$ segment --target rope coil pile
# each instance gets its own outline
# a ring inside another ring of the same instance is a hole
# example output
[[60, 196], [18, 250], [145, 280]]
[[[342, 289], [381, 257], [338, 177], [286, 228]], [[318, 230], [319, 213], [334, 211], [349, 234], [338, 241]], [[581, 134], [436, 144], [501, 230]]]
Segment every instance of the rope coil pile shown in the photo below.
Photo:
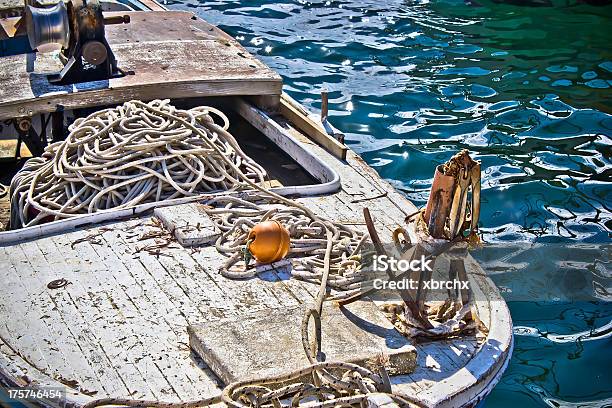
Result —
[[242, 250], [247, 242], [249, 232], [258, 223], [268, 220], [278, 220], [289, 232], [291, 239], [291, 245], [288, 257], [292, 262], [292, 276], [308, 282], [317, 284], [321, 282], [324, 265], [324, 258], [328, 239], [326, 231], [331, 231], [331, 240], [332, 246], [330, 262], [330, 276], [328, 282], [330, 288], [347, 296], [360, 289], [362, 284], [367, 277], [361, 270], [361, 254], [367, 235], [357, 231], [348, 226], [316, 216], [311, 212], [299, 207], [276, 204], [263, 194], [253, 193], [243, 198], [228, 196], [214, 197], [206, 203], [210, 207], [204, 209], [222, 232], [215, 245], [218, 252], [228, 257], [220, 271], [224, 276], [232, 279], [241, 278], [250, 278], [256, 274], [256, 267], [246, 269], [242, 258]]
[[[48, 145], [42, 157], [30, 159], [11, 182], [11, 228], [18, 228], [81, 214], [133, 206], [142, 203], [155, 202], [221, 190], [232, 191], [244, 186], [244, 177], [256, 183], [264, 182], [266, 171], [242, 151], [235, 139], [228, 131], [229, 120], [221, 111], [210, 107], [198, 107], [188, 110], [177, 109], [166, 100], [155, 100], [146, 104], [139, 101], [127, 102], [120, 106], [95, 112], [87, 117], [78, 119], [69, 127], [70, 133], [64, 141]], [[223, 122], [222, 126], [216, 125], [211, 114], [218, 116]]]

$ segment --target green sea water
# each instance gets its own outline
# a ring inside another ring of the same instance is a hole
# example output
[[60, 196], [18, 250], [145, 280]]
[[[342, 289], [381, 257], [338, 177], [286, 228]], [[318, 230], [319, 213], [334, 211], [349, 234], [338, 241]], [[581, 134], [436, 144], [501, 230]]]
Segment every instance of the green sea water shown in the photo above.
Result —
[[475, 254], [504, 292], [512, 313], [515, 330], [515, 350], [507, 372], [483, 405], [487, 407], [596, 407], [612, 405], [612, 311], [610, 291], [611, 184], [612, 86], [612, 6], [596, 7], [572, 1], [552, 1], [550, 6], [511, 5], [480, 0], [469, 3], [461, 1], [211, 1], [184, 0], [166, 2], [170, 8], [190, 10], [237, 38], [244, 46], [283, 76], [286, 91], [306, 106], [317, 109], [321, 87], [329, 89], [331, 122], [345, 133], [348, 144], [382, 175], [419, 206], [425, 203], [435, 167], [464, 147], [483, 164], [481, 231], [485, 242], [494, 249]]

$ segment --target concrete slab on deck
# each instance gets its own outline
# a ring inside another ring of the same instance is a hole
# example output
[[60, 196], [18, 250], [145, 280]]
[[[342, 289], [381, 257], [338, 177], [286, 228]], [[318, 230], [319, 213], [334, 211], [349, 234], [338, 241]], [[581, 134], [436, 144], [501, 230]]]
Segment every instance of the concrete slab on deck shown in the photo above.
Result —
[[[263, 313], [236, 318], [225, 319], [188, 327], [191, 348], [205, 361], [217, 376], [227, 384], [239, 380], [258, 378], [283, 374], [309, 365], [301, 342], [301, 324], [306, 305], [287, 309], [268, 310]], [[351, 362], [363, 365], [382, 353], [388, 356], [390, 360], [388, 370], [391, 374], [407, 374], [414, 370], [416, 362], [416, 351], [406, 338], [399, 334], [371, 301], [360, 301], [342, 308], [327, 302], [324, 306], [322, 317], [322, 350], [327, 361], [338, 361]]]

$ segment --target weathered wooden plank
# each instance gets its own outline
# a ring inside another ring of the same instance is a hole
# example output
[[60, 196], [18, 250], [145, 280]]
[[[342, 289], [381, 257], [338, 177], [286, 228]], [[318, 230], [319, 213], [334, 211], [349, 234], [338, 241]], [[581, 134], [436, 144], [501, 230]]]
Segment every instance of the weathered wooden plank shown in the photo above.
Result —
[[[111, 395], [128, 392], [128, 388], [112, 365], [111, 360], [100, 345], [98, 340], [91, 331], [90, 324], [82, 314], [69, 289], [71, 284], [61, 290], [57, 290], [53, 295], [58, 312], [62, 314], [62, 320], [72, 334], [75, 341], [93, 369], [107, 395]], [[57, 248], [50, 237], [32, 243], [45, 259], [49, 266], [47, 270], [35, 271], [41, 281], [57, 279], [63, 277], [68, 281], [74, 277], [70, 274], [74, 271], [62, 262], [63, 257], [57, 257]]]
[[[59, 360], [53, 363], [53, 370], [60, 373], [62, 378], [55, 378], [61, 382], [69, 381], [75, 384], [74, 387], [89, 395], [93, 395], [104, 389], [104, 385], [92, 369], [90, 363], [75, 338], [70, 324], [65, 321], [65, 317], [61, 312], [59, 302], [55, 300], [58, 291], [46, 287], [50, 277], [56, 275], [57, 271], [52, 269], [50, 264], [35, 243], [31, 242], [14, 247], [16, 252], [20, 250], [23, 254], [23, 259], [27, 259], [29, 265], [32, 269], [31, 280], [21, 279], [28, 291], [34, 291], [34, 293], [27, 293], [33, 304], [36, 298], [46, 298], [41, 308], [41, 314], [40, 321], [47, 325], [49, 346], [51, 350], [59, 352]], [[69, 370], [62, 372], [64, 367]]]
[[394, 189], [392, 185], [378, 175], [374, 169], [366, 164], [361, 157], [351, 150], [348, 151], [345, 163], [340, 163], [326, 153], [322, 147], [312, 142], [296, 129], [285, 123], [286, 131], [301, 142], [305, 149], [325, 161], [340, 174], [342, 181], [342, 191], [346, 194], [340, 194], [341, 200], [350, 210], [359, 202], [370, 204], [370, 200], [376, 204], [380, 203], [380, 207], [385, 209], [393, 218], [397, 222], [403, 221], [406, 216], [415, 214], [417, 208], [401, 194]]
[[[176, 400], [180, 396], [185, 379], [181, 372], [180, 380], [175, 383], [170, 381], [165, 374], [172, 370], [165, 366], [173, 367], [176, 363], [167, 357], [173, 353], [167, 340], [168, 334], [174, 337], [174, 333], [163, 323], [160, 316], [155, 316], [142, 300], [142, 290], [134, 281], [130, 273], [117, 258], [118, 253], [114, 252], [111, 245], [93, 245], [88, 241], [78, 243], [78, 249], [81, 256], [90, 259], [97, 259], [103, 272], [97, 275], [97, 280], [107, 296], [109, 305], [116, 310], [116, 317], [112, 313], [107, 312], [103, 320], [108, 329], [123, 331], [124, 337], [114, 340], [117, 349], [114, 350], [115, 356], [123, 359], [140, 373], [144, 382], [155, 397], [161, 400]], [[116, 232], [111, 230], [101, 235], [111, 235]]]
[[298, 304], [307, 304], [313, 301], [318, 288], [316, 285], [291, 278], [291, 273], [287, 270], [273, 270], [269, 272], [275, 276], [275, 280], [279, 282], [289, 295], [293, 297]]
[[384, 190], [380, 189], [369, 179], [356, 172], [349, 166], [339, 166], [337, 171], [338, 171], [343, 182], [343, 186], [342, 190], [351, 197], [348, 206], [352, 201], [363, 200], [369, 200], [375, 198], [379, 198], [383, 196]]
[[465, 354], [460, 354], [452, 359], [453, 351], [451, 342], [441, 341], [435, 341], [416, 345], [419, 358], [418, 369], [409, 376], [424, 390], [449, 377], [464, 365], [468, 358]]
[[[303, 345], [301, 339], [301, 325], [305, 308], [300, 306], [227, 319], [202, 325], [190, 326], [190, 344], [221, 378], [226, 383], [248, 379], [279, 375], [305, 367], [310, 363], [303, 351]], [[321, 321], [323, 351], [328, 361], [344, 361], [363, 364], [382, 353], [389, 357], [389, 372], [397, 374], [403, 374], [414, 370], [416, 357], [415, 350], [404, 337], [394, 330], [390, 322], [379, 313], [375, 305], [368, 301], [361, 301], [341, 309], [332, 304], [325, 304]]]
[[200, 246], [215, 241], [222, 233], [213, 221], [203, 209], [201, 203], [189, 203], [176, 206], [161, 207], [154, 210], [154, 214], [173, 235], [183, 247]]
[[[333, 205], [341, 207], [338, 211], [354, 214], [350, 218], [358, 217], [363, 222], [361, 210], [365, 207], [369, 207], [376, 221], [383, 217], [385, 222], [378, 225], [391, 233], [399, 225], [405, 226], [405, 219], [407, 215], [413, 214], [417, 209], [388, 183], [381, 179], [373, 169], [365, 164], [358, 155], [351, 151], [347, 153], [346, 163], [341, 163], [326, 153], [322, 147], [312, 142], [290, 124], [285, 122], [281, 119], [275, 118], [283, 125], [286, 132], [300, 141], [305, 149], [315, 156], [320, 158], [338, 172], [341, 178], [342, 190], [332, 198], [328, 195], [324, 198], [340, 200]], [[258, 119], [250, 117], [250, 120]]]
[[367, 231], [363, 217], [363, 214], [353, 211], [345, 206], [343, 202], [339, 200], [339, 193], [332, 196], [326, 196], [302, 198], [297, 200], [305, 204], [315, 212], [315, 213], [334, 221], [348, 225], [358, 231], [363, 232]]
[[368, 208], [373, 219], [374, 224], [384, 245], [392, 242], [392, 233], [398, 227], [406, 227], [403, 215], [396, 207], [392, 205], [384, 195], [380, 194], [373, 196], [359, 198], [355, 198], [346, 194], [344, 190], [336, 195], [340, 203], [337, 205], [348, 209], [354, 214], [359, 214], [362, 220], [364, 220], [363, 209]]
[[[136, 318], [133, 312], [128, 309], [120, 309], [111, 296], [113, 282], [107, 274], [107, 269], [100, 261], [98, 256], [84, 249], [87, 242], [74, 245], [75, 240], [88, 237], [91, 231], [78, 231], [69, 236], [55, 236], [51, 241], [56, 247], [56, 252], [49, 255], [64, 258], [68, 267], [72, 272], [71, 284], [66, 287], [81, 314], [86, 317], [89, 327], [120, 377], [128, 389], [128, 394], [135, 398], [157, 398], [152, 385], [147, 384], [143, 374], [134, 364], [134, 360], [139, 357], [133, 349], [138, 343], [126, 326], [126, 319]], [[74, 250], [68, 251], [72, 246]]]
[[257, 277], [245, 280], [231, 280], [224, 277], [219, 273], [219, 268], [226, 259], [210, 247], [189, 254], [185, 251], [175, 251], [171, 263], [186, 273], [190, 273], [198, 285], [193, 292], [208, 292], [211, 285], [219, 289], [219, 296], [209, 305], [210, 311], [215, 310], [218, 315], [225, 317], [237, 314], [247, 314], [268, 308], [272, 309], [297, 303], [295, 299], [283, 290], [283, 285], [279, 282], [267, 282]]
[[46, 374], [35, 369], [31, 364], [26, 362], [22, 357], [18, 356], [15, 349], [11, 346], [0, 336], [0, 374], [3, 379], [3, 384], [18, 387], [24, 387], [28, 385], [31, 377], [38, 378], [43, 378], [51, 380]]
[[[31, 387], [39, 389], [61, 388], [65, 388], [65, 397], [59, 402], [63, 406], [70, 406], [74, 407], [81, 406], [88, 402], [90, 402], [92, 398], [75, 390], [68, 388], [39, 371], [34, 368], [26, 361], [2, 339], [0, 337], [0, 375], [4, 386], [13, 387]], [[46, 405], [50, 405], [51, 401], [45, 400], [40, 402]]]
[[[293, 295], [285, 290], [277, 290], [285, 287], [276, 276], [269, 273], [268, 277], [277, 282], [270, 282], [259, 279], [243, 280], [230, 280], [221, 276], [219, 270], [225, 258], [217, 253], [214, 247], [197, 248], [194, 252], [178, 247], [166, 252], [166, 255], [155, 259], [181, 287], [184, 294], [187, 298], [196, 300], [198, 307], [207, 319], [219, 318], [224, 316], [227, 311], [234, 309], [238, 312], [249, 312], [259, 308], [295, 305], [297, 301]], [[139, 252], [144, 256], [145, 252]]]
[[48, 360], [54, 358], [46, 353], [47, 347], [39, 336], [28, 336], [23, 334], [29, 333], [31, 326], [40, 320], [41, 312], [27, 296], [22, 281], [27, 275], [25, 271], [30, 272], [25, 266], [23, 261], [16, 260], [12, 254], [17, 251], [0, 248], [0, 262], [3, 278], [3, 294], [2, 298], [13, 299], [11, 303], [3, 302], [2, 315], [0, 322], [0, 336], [8, 341], [13, 340], [19, 340], [19, 344], [12, 345], [22, 352], [24, 358], [40, 371], [48, 375], [50, 374], [52, 366]]
[[[147, 42], [169, 41], [202, 40], [206, 39], [230, 42], [235, 45], [240, 47], [238, 42], [218, 28], [201, 19], [197, 18], [193, 13], [185, 11], [174, 11], [160, 10], [144, 13], [137, 11], [105, 12], [104, 17], [123, 16], [129, 16], [130, 20], [129, 24], [105, 25], [105, 32], [106, 38], [112, 49], [116, 44], [139, 43], [145, 46]], [[248, 51], [244, 56], [249, 59]]]
[[223, 288], [215, 284], [207, 275], [206, 269], [195, 265], [194, 261], [188, 262], [183, 261], [177, 250], [166, 252], [167, 256], [161, 256], [156, 258], [157, 262], [163, 267], [167, 274], [171, 276], [176, 282], [180, 284], [186, 298], [190, 299], [197, 307], [206, 321], [208, 321], [225, 316], [228, 310], [232, 309], [233, 300], [228, 297], [226, 298]]
[[197, 319], [201, 317], [199, 311], [191, 314], [183, 307], [184, 299], [177, 300], [163, 290], [171, 281], [175, 285], [171, 280], [158, 282], [147, 266], [151, 263], [143, 263], [138, 255], [134, 255], [135, 248], [143, 242], [137, 238], [150, 228], [142, 226], [142, 222], [129, 222], [129, 229], [114, 230], [112, 234], [103, 234], [102, 238], [105, 244], [111, 247], [117, 258], [133, 277], [134, 282], [140, 287], [146, 304], [154, 304], [158, 313], [162, 315], [170, 328], [177, 333], [189, 324], [189, 319]]
[[[129, 245], [124, 241], [125, 231], [113, 232], [105, 233], [103, 238], [107, 244], [106, 248], [112, 248], [115, 257], [120, 259], [123, 266], [121, 274], [128, 277], [129, 288], [135, 285], [141, 288], [135, 292], [141, 295], [132, 297], [132, 301], [147, 320], [154, 320], [163, 325], [164, 338], [160, 339], [172, 348], [164, 357], [164, 362], [159, 364], [175, 385], [177, 378], [185, 377], [181, 382], [179, 393], [182, 399], [192, 399], [217, 388], [216, 382], [192, 361], [188, 345], [188, 338], [186, 328], [189, 323], [180, 306], [173, 304], [161, 288], [139, 261], [131, 257], [120, 256], [129, 252]], [[96, 248], [98, 252], [104, 250]]]
[[[52, 280], [57, 279], [57, 273], [63, 268], [54, 268], [54, 262], [48, 262], [41, 250], [37, 256], [42, 256], [50, 267], [43, 269], [35, 269], [23, 268], [20, 277], [27, 285], [37, 289], [40, 295], [47, 296], [43, 293], [47, 290], [46, 286], [47, 282]], [[58, 323], [58, 325], [65, 324], [70, 329], [77, 332], [86, 330], [86, 325], [80, 325], [77, 319], [71, 319], [70, 314], [65, 313], [66, 309], [65, 302], [60, 298], [63, 291], [57, 291], [55, 295], [55, 300], [52, 309], [45, 312], [50, 318], [54, 312], [61, 313], [63, 319], [70, 319], [70, 324], [64, 322]], [[89, 375], [82, 378], [71, 378], [67, 371], [62, 372], [62, 368], [66, 366], [66, 361], [55, 364], [52, 370], [65, 380], [76, 380], [87, 391], [93, 391], [91, 387], [98, 391], [104, 391], [105, 387], [99, 388], [94, 387], [88, 379]], [[60, 349], [60, 358], [66, 359], [65, 355], [70, 356], [73, 352], [78, 354], [76, 350], [66, 350]], [[90, 367], [97, 367], [99, 373], [99, 367], [103, 366], [104, 362], [102, 359], [94, 360], [89, 359], [88, 362], [92, 363], [97, 360], [97, 364], [90, 364]], [[107, 388], [112, 390], [112, 383], [108, 382], [108, 377], [98, 376], [101, 378], [100, 383], [104, 383]], [[37, 300], [37, 295], [26, 297], [25, 301], [32, 305], [36, 304]], [[31, 327], [23, 333], [32, 333], [32, 331], [38, 335], [43, 333]], [[42, 313], [34, 319], [28, 319], [30, 324], [34, 324], [44, 315]], [[32, 249], [30, 256], [34, 256], [36, 250], [38, 250], [36, 243], [29, 243], [28, 245], [36, 247]], [[13, 247], [10, 252], [15, 253], [20, 252], [18, 247]], [[79, 342], [84, 335], [82, 331], [75, 341]], [[62, 343], [61, 339], [53, 338], [53, 342]], [[25, 338], [37, 338], [30, 335]], [[78, 364], [80, 360], [75, 360], [74, 363]], [[29, 274], [23, 273], [29, 269]], [[84, 350], [80, 349], [81, 353], [85, 354]], [[21, 293], [28, 293], [26, 290]]]
[[143, 4], [148, 8], [151, 10], [156, 11], [162, 11], [167, 10], [166, 8], [160, 5], [160, 4], [153, 0], [139, 0], [139, 2]]
[[179, 345], [175, 333], [166, 322], [163, 313], [158, 313], [165, 308], [160, 299], [156, 304], [148, 304], [148, 299], [141, 285], [136, 282], [130, 270], [116, 260], [121, 258], [124, 253], [117, 245], [113, 238], [122, 232], [112, 230], [101, 234], [102, 245], [78, 244], [93, 256], [98, 256], [109, 272], [107, 276], [111, 281], [110, 287], [106, 290], [112, 305], [120, 310], [120, 314], [128, 315], [121, 327], [124, 332], [130, 334], [121, 345], [128, 350], [133, 350], [134, 358], [131, 362], [142, 374], [145, 381], [152, 390], [159, 400], [171, 401], [182, 400], [185, 395], [190, 394], [193, 388], [189, 379], [180, 368], [180, 361], [176, 358]]
[[281, 96], [280, 109], [280, 113], [306, 134], [338, 159], [344, 160], [347, 154], [348, 148], [337, 140], [325, 132], [321, 124], [315, 122], [311, 119], [305, 113], [300, 111], [297, 103], [284, 92]]
[[[7, 325], [22, 319], [19, 305], [26, 305], [28, 314], [23, 317], [29, 331], [37, 333], [37, 337], [14, 335], [5, 337], [7, 341], [16, 342], [15, 346], [19, 346], [28, 354], [33, 352], [36, 346], [48, 364], [48, 368], [37, 367], [41, 368], [53, 378], [63, 383], [70, 384], [74, 382], [79, 383], [84, 383], [83, 391], [98, 389], [95, 385], [91, 385], [91, 376], [88, 372], [80, 378], [73, 369], [73, 365], [79, 365], [80, 361], [76, 359], [73, 364], [66, 360], [63, 350], [64, 340], [54, 327], [56, 325], [47, 323], [57, 317], [54, 305], [48, 297], [46, 283], [37, 280], [37, 274], [34, 270], [32, 274], [23, 274], [17, 278], [16, 274], [10, 274], [6, 283], [10, 284], [15, 277], [20, 287], [18, 292], [13, 292], [14, 301], [6, 307], [17, 307], [6, 318]], [[34, 254], [24, 252], [22, 248], [18, 246], [5, 253], [16, 269], [29, 269], [32, 265], [32, 259], [36, 260]]]
[[308, 195], [323, 194], [337, 191], [340, 187], [340, 180], [338, 174], [330, 166], [326, 165], [315, 155], [309, 154], [300, 143], [291, 136], [283, 127], [264, 112], [254, 107], [241, 98], [236, 100], [232, 107], [249, 123], [267, 137], [270, 141], [281, 149], [315, 179], [320, 181], [320, 185], [305, 185], [298, 187], [287, 187], [283, 189], [277, 189], [276, 192], [285, 191], [284, 194], [301, 195]]
[[478, 347], [476, 339], [470, 335], [463, 338], [455, 339], [451, 342], [447, 341], [445, 343], [440, 341], [441, 351], [447, 355], [450, 361], [454, 364], [457, 369], [463, 367], [474, 355]]
[[46, 75], [61, 70], [62, 64], [55, 54], [37, 54], [33, 71], [27, 69], [28, 61], [33, 55], [22, 55], [10, 56], [0, 59], [0, 71], [5, 73], [1, 81], [0, 92], [0, 119], [29, 115], [40, 112], [52, 112], [59, 106], [69, 109], [120, 103], [131, 99], [152, 100], [160, 97], [171, 98], [235, 95], [263, 95], [280, 94], [282, 84], [281, 77], [249, 54], [238, 44], [227, 40], [210, 39], [208, 40], [166, 41], [148, 42], [147, 46], [134, 42], [113, 45], [113, 50], [120, 68], [133, 74], [108, 80], [61, 86], [50, 84]]
[[[209, 311], [201, 307], [201, 304], [208, 301], [207, 297], [194, 300], [189, 297], [190, 288], [195, 287], [196, 283], [188, 276], [175, 274], [172, 268], [168, 268], [159, 261], [167, 255], [160, 256], [156, 256], [144, 251], [137, 251], [146, 244], [140, 241], [130, 248], [133, 252], [131, 256], [143, 266], [158, 285], [172, 302], [179, 307], [185, 317], [189, 322], [200, 321], [208, 321], [211, 317]], [[135, 233], [151, 230], [151, 228], [135, 229]], [[144, 219], [143, 221], [150, 221], [150, 219]], [[214, 290], [213, 286], [208, 290]]]
[[414, 215], [418, 208], [404, 196], [400, 193], [387, 181], [381, 178], [375, 170], [375, 169], [369, 166], [359, 155], [352, 151], [351, 150], [347, 156], [347, 161], [357, 174], [359, 174], [368, 179], [380, 189], [386, 192], [390, 203], [391, 204], [403, 212], [405, 216]]
[[332, 196], [327, 196], [301, 199], [310, 206], [314, 206], [317, 210], [328, 219], [338, 222], [348, 224], [356, 230], [367, 234], [363, 213], [363, 208], [368, 207], [373, 217], [374, 225], [384, 243], [390, 243], [393, 230], [398, 226], [401, 225], [402, 219], [398, 221], [392, 218], [393, 210], [387, 212], [387, 207], [381, 199], [372, 200], [367, 203], [353, 204], [347, 204], [341, 200], [347, 198], [346, 194], [340, 192]]

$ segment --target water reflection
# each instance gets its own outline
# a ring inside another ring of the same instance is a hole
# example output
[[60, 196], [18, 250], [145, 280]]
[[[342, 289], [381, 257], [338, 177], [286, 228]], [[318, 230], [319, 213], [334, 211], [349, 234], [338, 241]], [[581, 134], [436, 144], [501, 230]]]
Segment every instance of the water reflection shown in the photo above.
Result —
[[[255, 1], [243, 6], [238, 2], [197, 2], [184, 4], [239, 38], [244, 44], [284, 76], [286, 90], [303, 103], [316, 108], [321, 87], [328, 87], [335, 124], [346, 133], [348, 142], [411, 199], [422, 205], [435, 167], [463, 147], [470, 149], [483, 163], [483, 199], [490, 212], [483, 214], [482, 229], [486, 241], [548, 239], [552, 237], [599, 241], [609, 238], [611, 193], [609, 187], [612, 119], [609, 114], [612, 60], [605, 28], [611, 9], [576, 4], [565, 7], [524, 8], [482, 1], [470, 7], [459, 1], [425, 2], [385, 2], [384, 8], [376, 1], [315, 1], [285, 2]], [[573, 215], [559, 218], [558, 213]]]

